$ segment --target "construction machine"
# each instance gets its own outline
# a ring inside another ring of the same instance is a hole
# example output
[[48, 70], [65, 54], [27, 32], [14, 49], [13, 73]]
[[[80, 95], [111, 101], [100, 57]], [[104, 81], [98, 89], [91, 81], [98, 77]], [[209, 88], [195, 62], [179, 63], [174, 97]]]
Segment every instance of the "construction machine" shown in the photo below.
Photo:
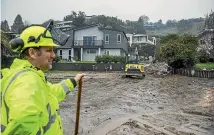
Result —
[[126, 64], [125, 67], [124, 74], [123, 72], [122, 78], [132, 78], [143, 79], [145, 76], [144, 65], [140, 63], [139, 57], [137, 54], [135, 60], [133, 60], [133, 59], [129, 57], [129, 59]]

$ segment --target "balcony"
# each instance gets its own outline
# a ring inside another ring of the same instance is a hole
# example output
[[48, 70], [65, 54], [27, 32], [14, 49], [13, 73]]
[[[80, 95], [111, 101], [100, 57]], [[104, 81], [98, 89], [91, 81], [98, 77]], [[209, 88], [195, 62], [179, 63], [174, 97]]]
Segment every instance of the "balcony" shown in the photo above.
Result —
[[103, 48], [104, 42], [103, 44], [103, 40], [90, 40], [92, 41], [86, 40], [75, 40], [74, 43], [74, 47], [79, 48], [99, 48], [99, 47]]

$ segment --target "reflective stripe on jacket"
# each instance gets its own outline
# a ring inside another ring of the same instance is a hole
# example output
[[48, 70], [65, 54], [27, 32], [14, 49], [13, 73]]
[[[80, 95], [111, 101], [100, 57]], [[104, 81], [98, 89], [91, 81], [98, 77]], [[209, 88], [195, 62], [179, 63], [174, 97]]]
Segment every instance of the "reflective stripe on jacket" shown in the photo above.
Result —
[[23, 135], [27, 134], [34, 135], [63, 135], [63, 130], [60, 116], [57, 111], [59, 110], [59, 102], [63, 100], [68, 93], [73, 90], [76, 84], [73, 80], [67, 79], [61, 82], [56, 84], [52, 84], [46, 81], [44, 73], [40, 70], [38, 70], [34, 67], [26, 60], [15, 59], [9, 70], [7, 69], [2, 70], [3, 77], [1, 81], [1, 129], [3, 135], [15, 135], [13, 134]]

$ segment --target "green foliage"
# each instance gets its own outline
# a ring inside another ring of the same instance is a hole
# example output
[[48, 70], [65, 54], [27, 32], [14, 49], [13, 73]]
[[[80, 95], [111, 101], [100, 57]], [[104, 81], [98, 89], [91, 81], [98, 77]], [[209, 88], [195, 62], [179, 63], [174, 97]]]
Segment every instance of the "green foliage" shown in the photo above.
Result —
[[12, 51], [8, 43], [9, 43], [9, 39], [5, 32], [4, 33], [1, 29], [1, 56], [4, 56], [2, 55], [6, 56], [10, 55], [8, 56], [12, 55]]
[[107, 55], [104, 55], [100, 56], [96, 56], [95, 59], [96, 63], [111, 63], [112, 62], [116, 63], [120, 62], [121, 63], [125, 63], [125, 59], [126, 61], [125, 57], [121, 56], [117, 56]]
[[195, 68], [200, 69], [205, 69], [203, 68], [208, 69], [214, 69], [214, 63], [197, 63], [195, 66]]
[[78, 61], [78, 57], [76, 56], [72, 57], [74, 59], [72, 60]]
[[6, 31], [4, 32], [9, 32], [10, 30], [7, 20], [3, 20], [5, 21], [1, 21], [1, 30]]
[[200, 49], [202, 50], [199, 50], [198, 54], [198, 58], [199, 62], [204, 63], [208, 62], [209, 60], [209, 55], [205, 49]]
[[212, 10], [210, 14], [206, 16], [205, 23], [205, 27], [209, 29], [214, 29], [214, 13]]
[[95, 60], [97, 63], [101, 63], [102, 61], [102, 56], [97, 56], [96, 55]]
[[23, 23], [21, 15], [18, 14], [15, 19], [13, 25], [11, 27], [11, 31], [12, 31], [19, 34], [23, 31], [24, 27], [24, 23]]
[[189, 67], [193, 66], [196, 60], [196, 55], [198, 44], [198, 40], [197, 38], [190, 35], [184, 35], [180, 36], [176, 35], [169, 35], [167, 36], [162, 38], [161, 42], [161, 46], [159, 52], [158, 52], [160, 56], [161, 60], [165, 61], [166, 62], [170, 65], [172, 65], [176, 67], [179, 65], [179, 67]]
[[59, 62], [61, 59], [61, 57], [57, 55], [56, 56], [54, 60], [54, 61]]
[[121, 62], [121, 56], [112, 56], [112, 62], [116, 63]]
[[126, 57], [120, 57], [120, 63], [124, 63], [122, 64], [126, 63]]
[[112, 55], [103, 55], [102, 58], [103, 63], [111, 63], [112, 61], [112, 57], [113, 59]]
[[84, 23], [85, 21], [86, 14], [83, 12], [79, 11], [78, 13], [74, 11], [72, 11], [70, 15], [65, 16], [63, 20], [66, 21], [73, 21], [73, 24], [77, 27], [81, 27], [85, 25]]

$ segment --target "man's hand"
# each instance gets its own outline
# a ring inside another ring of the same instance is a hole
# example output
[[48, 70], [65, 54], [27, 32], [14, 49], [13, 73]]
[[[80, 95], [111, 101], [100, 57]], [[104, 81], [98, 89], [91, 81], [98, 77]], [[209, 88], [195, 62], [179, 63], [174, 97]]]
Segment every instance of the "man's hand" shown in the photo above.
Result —
[[86, 75], [83, 73], [78, 73], [74, 78], [74, 79], [76, 82], [77, 83], [78, 83], [80, 79], [84, 76]]

